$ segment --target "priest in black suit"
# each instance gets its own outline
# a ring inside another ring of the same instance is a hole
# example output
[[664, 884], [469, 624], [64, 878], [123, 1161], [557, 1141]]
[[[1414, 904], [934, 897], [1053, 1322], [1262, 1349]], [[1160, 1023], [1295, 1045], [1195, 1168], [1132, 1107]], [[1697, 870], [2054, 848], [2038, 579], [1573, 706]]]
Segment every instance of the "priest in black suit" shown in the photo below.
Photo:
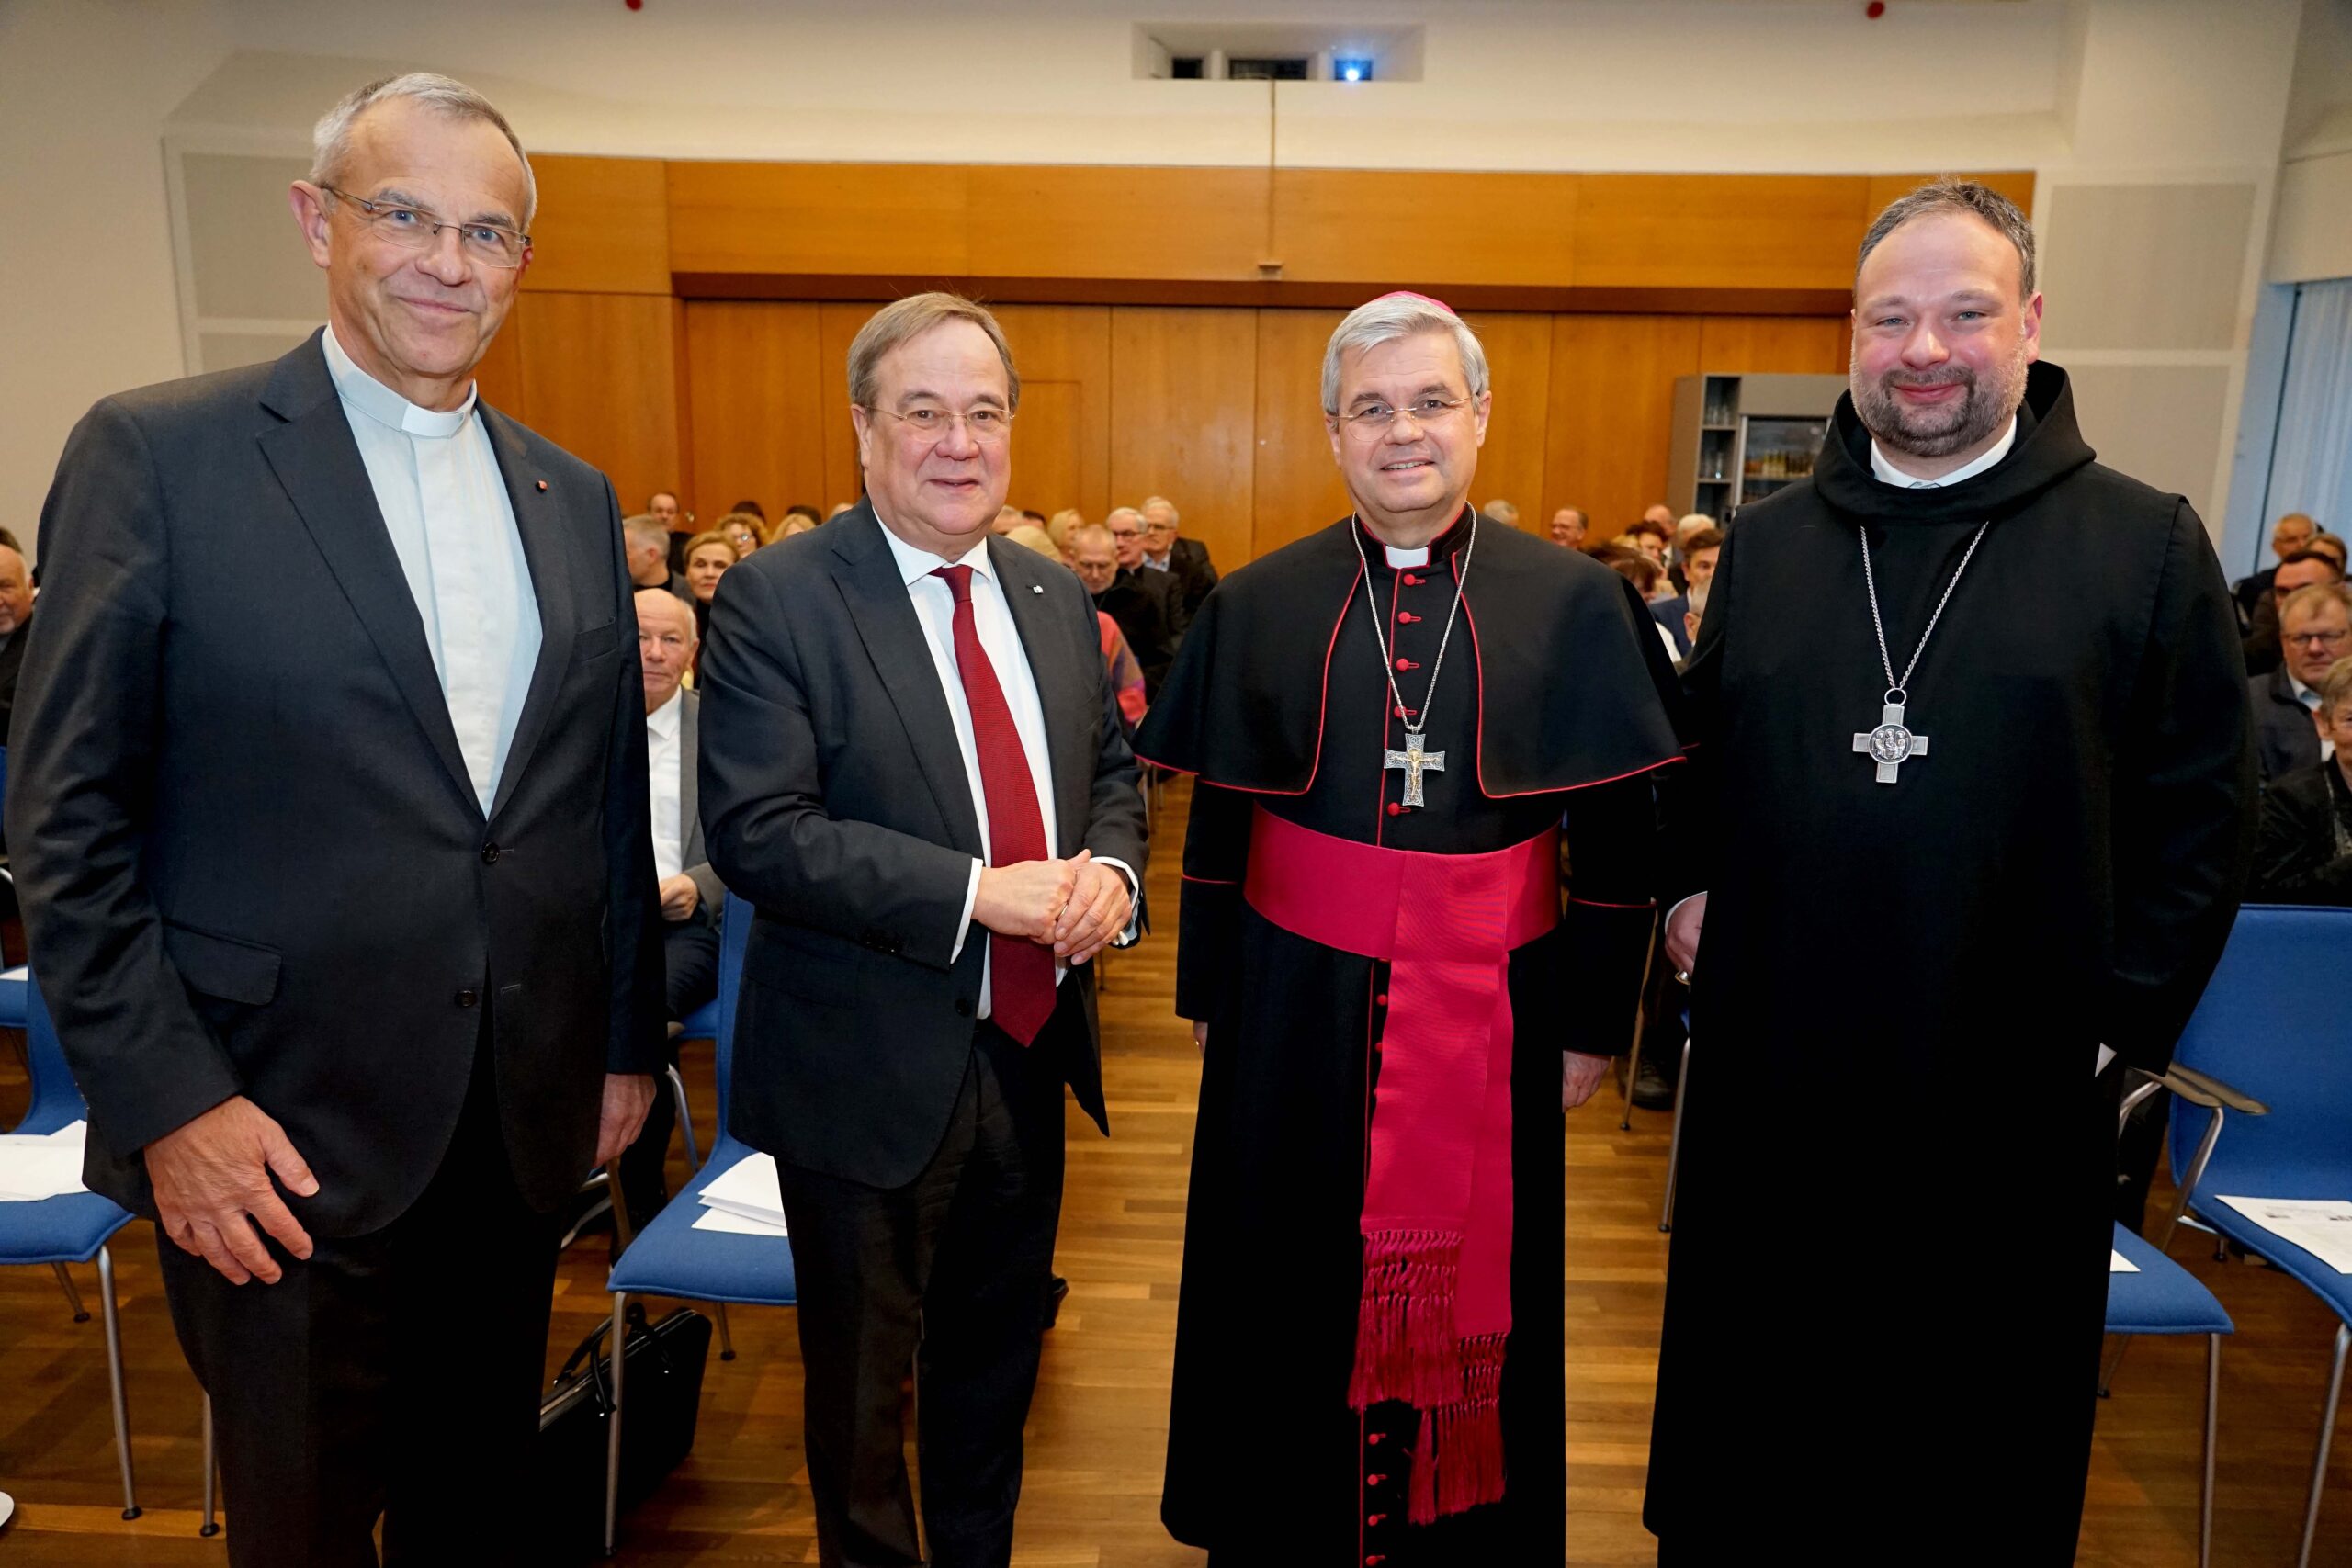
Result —
[[108, 397], [76, 426], [42, 515], [43, 593], [18, 692], [6, 820], [36, 973], [89, 1111], [87, 1184], [159, 1224], [163, 1286], [182, 1346], [217, 1415], [236, 1567], [374, 1563], [379, 1515], [389, 1561], [441, 1564], [520, 1562], [534, 1518], [512, 1495], [535, 1444], [560, 1204], [638, 1130], [662, 1059], [661, 980], [635, 619], [612, 489], [602, 474], [478, 400], [472, 377], [528, 263], [532, 176], [505, 119], [462, 84], [420, 73], [360, 88], [322, 119], [312, 175], [292, 186], [294, 212], [327, 283], [329, 326], [277, 362]]
[[[1231, 573], [1208, 600], [1136, 741], [1148, 761], [1196, 775], [1186, 843], [1176, 1001], [1205, 1049], [1180, 1303], [1163, 1519], [1178, 1540], [1209, 1548], [1211, 1565], [1537, 1563], [1564, 1556], [1561, 1110], [1582, 1101], [1628, 1043], [1651, 930], [1652, 771], [1680, 758], [1661, 695], [1673, 679], [1652, 624], [1626, 581], [1600, 564], [1479, 516], [1466, 502], [1492, 403], [1487, 359], [1471, 329], [1436, 300], [1396, 293], [1351, 312], [1329, 343], [1322, 378], [1326, 424], [1355, 513]], [[1562, 816], [1576, 874], [1565, 915], [1559, 896]]]
[[[1724, 549], [1685, 682], [1695, 799], [1669, 801], [1699, 851], [1690, 898], [1668, 919], [1668, 950], [1692, 976], [1692, 1038], [1645, 1515], [1666, 1568], [1746, 1562], [1769, 1546], [1842, 1567], [1890, 1560], [2056, 1568], [2073, 1562], [2087, 1472], [2114, 1204], [2121, 1066], [2161, 1071], [2222, 949], [2245, 878], [2253, 784], [2246, 692], [2227, 586], [2193, 507], [2100, 465], [2078, 431], [2066, 374], [2037, 360], [2041, 315], [2030, 224], [2011, 202], [1979, 185], [1939, 181], [1896, 200], [1867, 231], [1857, 275], [1852, 374], [1811, 476], [1744, 510]], [[1967, 1213], [1997, 1218], [1997, 1246], [1922, 1216], [1927, 1167], [1966, 1156]]]
[[[1091, 960], [1106, 944], [1132, 940], [1146, 835], [1136, 767], [1111, 700], [1094, 614], [1069, 573], [989, 531], [1009, 485], [1009, 427], [1021, 386], [997, 321], [971, 302], [934, 292], [899, 300], [874, 316], [851, 344], [849, 381], [868, 499], [824, 527], [761, 550], [721, 579], [703, 661], [702, 806], [712, 863], [729, 888], [758, 907], [744, 961], [730, 1117], [740, 1137], [775, 1155], [798, 1284], [808, 1457], [820, 1561], [830, 1568], [999, 1568], [1010, 1559], [1026, 1413], [1037, 1374], [1062, 1188], [1064, 1085], [1105, 1131]], [[910, 1358], [919, 1358], [923, 1556], [905, 1462], [899, 1389]]]

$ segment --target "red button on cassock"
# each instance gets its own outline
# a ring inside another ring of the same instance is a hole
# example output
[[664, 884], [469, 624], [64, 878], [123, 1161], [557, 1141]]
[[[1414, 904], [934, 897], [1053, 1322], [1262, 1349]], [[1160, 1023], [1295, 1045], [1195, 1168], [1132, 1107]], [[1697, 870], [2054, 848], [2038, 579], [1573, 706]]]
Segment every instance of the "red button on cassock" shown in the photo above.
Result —
[[1394, 817], [1402, 815], [1407, 808], [1400, 804], [1392, 802], [1387, 805], [1386, 811], [1389, 816]]
[[[1390, 1002], [1388, 993], [1376, 993], [1374, 1000], [1377, 1005], [1385, 1007]], [[1370, 1442], [1376, 1444], [1384, 1440], [1385, 1434], [1375, 1432], [1370, 1435]]]
[[1396, 615], [1397, 621], [1402, 624], [1417, 624], [1420, 618], [1408, 612], [1400, 611]]

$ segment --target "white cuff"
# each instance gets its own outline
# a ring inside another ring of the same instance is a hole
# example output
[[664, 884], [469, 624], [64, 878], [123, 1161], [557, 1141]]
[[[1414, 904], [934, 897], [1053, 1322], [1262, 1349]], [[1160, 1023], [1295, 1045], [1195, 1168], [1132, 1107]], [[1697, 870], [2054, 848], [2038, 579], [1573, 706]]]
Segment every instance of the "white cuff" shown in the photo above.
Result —
[[973, 863], [965, 900], [950, 957], [951, 965], [958, 959], [970, 931], [971, 922], [985, 863], [976, 858]]
[[2095, 1068], [2095, 1077], [2104, 1072], [2115, 1058], [2116, 1053], [2109, 1047], [2102, 1043], [2098, 1046], [2097, 1065]]

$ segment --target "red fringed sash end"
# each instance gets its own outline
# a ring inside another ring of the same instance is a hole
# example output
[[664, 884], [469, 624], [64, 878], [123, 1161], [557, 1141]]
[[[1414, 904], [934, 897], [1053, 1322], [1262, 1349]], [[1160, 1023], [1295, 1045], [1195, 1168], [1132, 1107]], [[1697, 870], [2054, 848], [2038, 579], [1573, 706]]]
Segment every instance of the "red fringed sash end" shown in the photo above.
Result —
[[1464, 1364], [1464, 1398], [1422, 1412], [1419, 1445], [1413, 1456], [1408, 1495], [1408, 1519], [1417, 1526], [1433, 1523], [1437, 1518], [1504, 1498], [1506, 1483], [1504, 1450], [1498, 1399], [1505, 1336], [1481, 1336], [1461, 1343]]
[[1363, 1274], [1355, 1358], [1350, 1390], [1351, 1407], [1362, 1413], [1379, 1402], [1402, 1400], [1427, 1410], [1460, 1401], [1464, 1388], [1463, 1349], [1453, 1328], [1462, 1235], [1455, 1232], [1380, 1232], [1365, 1237]]

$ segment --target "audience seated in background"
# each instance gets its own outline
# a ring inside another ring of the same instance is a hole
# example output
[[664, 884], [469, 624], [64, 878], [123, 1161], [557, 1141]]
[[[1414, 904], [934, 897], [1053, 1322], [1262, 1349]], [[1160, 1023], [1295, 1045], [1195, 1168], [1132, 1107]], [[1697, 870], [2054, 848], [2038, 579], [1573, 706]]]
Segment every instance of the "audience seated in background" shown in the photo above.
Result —
[[1689, 595], [1708, 583], [1713, 574], [1724, 536], [1702, 514], [1695, 514], [1684, 522], [1697, 521], [1704, 525], [1682, 532], [1678, 545], [1680, 559], [1678, 569], [1683, 576], [1684, 592], [1652, 602], [1651, 614], [1676, 638], [1679, 658], [1687, 658], [1690, 650], [1690, 634], [1685, 631], [1687, 615], [1693, 602]]
[[1708, 579], [1694, 582], [1688, 594], [1683, 629], [1686, 639], [1694, 645], [1703, 620], [1712, 585], [1712, 575]]
[[[1616, 540], [1611, 540], [1598, 546], [1589, 552], [1595, 559], [1617, 571], [1632, 582], [1646, 603], [1656, 601], [1661, 584], [1666, 581], [1662, 566], [1647, 555]], [[1657, 629], [1669, 659], [1679, 660], [1681, 656], [1673, 633], [1661, 624]]]
[[[1097, 610], [1113, 617], [1142, 671], [1148, 701], [1155, 695], [1173, 657], [1177, 638], [1168, 620], [1169, 598], [1163, 593], [1149, 592], [1136, 574], [1120, 570], [1114, 536], [1106, 525], [1082, 524], [1071, 529], [1067, 539], [1070, 565], [1086, 588]], [[1164, 583], [1168, 579], [1153, 574], [1150, 581]]]
[[1175, 505], [1166, 496], [1149, 496], [1140, 506], [1144, 527], [1141, 547], [1141, 568], [1167, 572], [1178, 581], [1182, 613], [1188, 625], [1219, 579], [1204, 543], [1181, 536], [1181, 516]]
[[[1095, 611], [1101, 649], [1124, 726], [1131, 733], [1147, 712], [1148, 699], [1142, 670], [1116, 620], [1100, 608]], [[1070, 564], [1043, 527], [1026, 521], [1008, 532], [1003, 537], [1068, 568]], [[1108, 553], [1115, 562], [1115, 547]]]
[[1586, 514], [1579, 509], [1573, 507], [1562, 507], [1555, 511], [1549, 525], [1548, 536], [1552, 543], [1572, 549], [1582, 548], [1588, 529]]
[[765, 520], [738, 510], [723, 516], [715, 526], [715, 530], [722, 534], [733, 547], [739, 559], [751, 554], [767, 542]]
[[692, 515], [683, 513], [680, 499], [676, 493], [669, 491], [657, 491], [650, 496], [645, 508], [645, 513], [656, 519], [665, 530], [673, 531], [682, 523], [691, 525]]
[[1081, 513], [1077, 508], [1066, 508], [1053, 513], [1046, 525], [1048, 534], [1067, 558], [1069, 550], [1069, 532], [1085, 522]]
[[[707, 859], [698, 808], [699, 697], [681, 683], [697, 651], [699, 637], [695, 617], [676, 597], [660, 590], [641, 590], [635, 598], [645, 707], [653, 853], [662, 921], [665, 1010], [673, 1021], [682, 1020], [716, 996], [718, 959], [718, 919], [725, 891]], [[663, 1206], [667, 1196], [662, 1168], [675, 1113], [668, 1092], [656, 1092], [642, 1131], [620, 1161], [620, 1188], [633, 1227], [641, 1227]]]
[[[2299, 512], [2282, 514], [2274, 525], [2270, 544], [2275, 561], [2283, 562], [2286, 558], [2307, 548], [2318, 527], [2313, 518]], [[2237, 606], [2242, 637], [2253, 631], [2255, 613], [2262, 600], [2271, 592], [2275, 566], [2233, 582], [2232, 596]]]
[[787, 507], [780, 522], [786, 524], [795, 517], [800, 518], [812, 525], [820, 525], [825, 519], [824, 514], [818, 507], [806, 503], [796, 503]]
[[2338, 581], [2295, 589], [2278, 608], [2284, 660], [2271, 673], [2249, 678], [2262, 782], [2267, 784], [2323, 761], [2323, 740], [2312, 719], [2321, 702], [2318, 687], [2332, 667], [2352, 650], [2352, 590]]
[[1045, 528], [1048, 521], [1047, 515], [1034, 509], [1025, 509], [1021, 510], [1023, 518], [1028, 523], [1041, 529]]
[[1646, 514], [1627, 528], [1612, 543], [1639, 554], [1663, 569], [1671, 532], [1671, 524]]
[[1517, 528], [1521, 522], [1521, 513], [1515, 504], [1506, 500], [1497, 499], [1488, 502], [1477, 509], [1486, 515], [1510, 527]]
[[2329, 755], [2324, 760], [2275, 780], [2263, 794], [2255, 863], [2253, 897], [2264, 901], [2352, 907], [2352, 658], [2337, 659], [2318, 682], [2314, 727]]
[[12, 537], [0, 545], [0, 746], [5, 746], [34, 604], [34, 593], [26, 562]]
[[827, 512], [825, 520], [829, 521], [854, 509], [855, 502], [840, 502], [835, 504]]
[[2340, 575], [2352, 575], [2352, 565], [2347, 565], [2347, 547], [2346, 541], [2338, 536], [2323, 529], [2314, 534], [2306, 547], [2309, 551], [2324, 555], [2333, 560]]
[[623, 524], [625, 554], [632, 581], [637, 588], [664, 588], [690, 604], [693, 597], [684, 576], [670, 567], [671, 530], [652, 513], [631, 515]]
[[1171, 574], [1149, 570], [1144, 564], [1143, 546], [1145, 520], [1138, 507], [1120, 506], [1107, 514], [1103, 525], [1113, 536], [1119, 567], [1119, 581], [1160, 602], [1169, 626], [1170, 653], [1189, 626], [1191, 617], [1184, 604], [1183, 586]]
[[741, 513], [729, 513], [718, 526], [693, 536], [685, 546], [685, 580], [697, 626], [697, 638], [707, 632], [710, 602], [724, 573], [740, 561], [741, 555], [726, 529], [731, 522], [750, 520]]
[[765, 523], [765, 513], [760, 502], [752, 499], [739, 500], [729, 510], [730, 514], [744, 514], [757, 523]]
[[1027, 520], [1021, 509], [1007, 504], [1001, 507], [991, 525], [991, 532], [1000, 536], [1008, 535], [1015, 528], [1023, 525]]
[[2296, 591], [2308, 586], [2340, 582], [2346, 575], [2342, 565], [2327, 553], [2308, 548], [2292, 554], [2273, 570], [2270, 592], [2255, 605], [2253, 627], [2244, 641], [2244, 657], [2249, 676], [2267, 675], [2281, 666], [2278, 613], [2282, 602]]

